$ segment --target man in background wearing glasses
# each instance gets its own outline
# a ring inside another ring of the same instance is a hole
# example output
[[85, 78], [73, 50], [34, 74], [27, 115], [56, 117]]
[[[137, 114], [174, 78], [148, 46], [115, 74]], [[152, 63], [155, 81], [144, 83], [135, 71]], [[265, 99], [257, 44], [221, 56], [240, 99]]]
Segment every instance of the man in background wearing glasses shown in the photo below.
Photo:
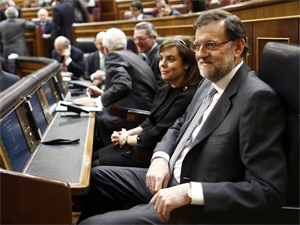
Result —
[[[185, 205], [191, 205], [191, 223], [224, 224], [265, 224], [269, 220], [270, 213], [275, 212], [283, 206], [285, 199], [285, 193], [287, 177], [286, 162], [281, 142], [285, 125], [282, 107], [278, 98], [273, 90], [256, 76], [255, 72], [250, 70], [244, 60], [247, 53], [246, 34], [240, 18], [221, 10], [211, 10], [201, 13], [194, 25], [196, 30], [195, 42], [191, 47], [195, 52], [201, 74], [204, 78], [185, 114], [175, 122], [155, 148], [149, 169], [96, 167], [91, 172], [91, 188], [85, 205], [95, 210], [90, 212], [90, 217], [81, 224], [163, 224], [178, 224], [169, 219], [170, 211]], [[121, 210], [124, 203], [136, 206], [127, 210]]]
[[151, 68], [156, 78], [158, 85], [161, 85], [163, 81], [162, 80], [161, 73], [159, 67], [159, 46], [156, 41], [157, 36], [157, 32], [153, 24], [149, 22], [140, 22], [135, 26], [133, 39], [137, 47], [139, 54], [147, 63]]

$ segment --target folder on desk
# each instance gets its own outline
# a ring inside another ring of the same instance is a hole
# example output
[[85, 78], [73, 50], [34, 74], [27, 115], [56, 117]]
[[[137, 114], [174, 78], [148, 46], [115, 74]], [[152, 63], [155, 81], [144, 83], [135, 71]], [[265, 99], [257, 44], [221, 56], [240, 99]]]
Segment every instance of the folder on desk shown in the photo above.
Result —
[[67, 112], [68, 110], [67, 104], [68, 105], [73, 105], [77, 107], [79, 107], [84, 111], [93, 112], [97, 112], [102, 111], [102, 109], [97, 107], [83, 106], [74, 105], [72, 101], [59, 101], [59, 103], [56, 109], [56, 111], [63, 112]]

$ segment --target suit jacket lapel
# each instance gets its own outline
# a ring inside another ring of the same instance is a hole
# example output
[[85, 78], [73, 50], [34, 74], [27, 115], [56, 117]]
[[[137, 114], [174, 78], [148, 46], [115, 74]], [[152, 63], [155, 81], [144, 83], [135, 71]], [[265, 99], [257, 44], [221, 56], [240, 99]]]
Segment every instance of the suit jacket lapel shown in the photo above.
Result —
[[[189, 116], [186, 121], [182, 126], [181, 131], [177, 139], [177, 144], [181, 138], [189, 125], [196, 114], [199, 108], [209, 89], [212, 84], [212, 82], [207, 79], [203, 79], [200, 86], [199, 86], [197, 91], [194, 96], [194, 98], [197, 98], [196, 103], [195, 103], [193, 108], [191, 114], [187, 115]], [[190, 103], [193, 104], [193, 103], [194, 102]]]
[[246, 63], [243, 63], [243, 64], [240, 68], [236, 73], [230, 82], [217, 103], [206, 120], [194, 141], [191, 147], [191, 148], [200, 142], [214, 131], [224, 119], [230, 110], [231, 106], [231, 98], [237, 93], [239, 85], [243, 79], [248, 73], [250, 69]]

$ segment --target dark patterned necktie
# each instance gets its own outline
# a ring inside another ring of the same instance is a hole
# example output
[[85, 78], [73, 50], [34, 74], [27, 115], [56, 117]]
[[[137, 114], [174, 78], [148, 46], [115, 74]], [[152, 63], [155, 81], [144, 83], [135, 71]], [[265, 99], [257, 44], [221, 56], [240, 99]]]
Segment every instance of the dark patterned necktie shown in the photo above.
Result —
[[206, 110], [210, 105], [213, 99], [213, 97], [217, 92], [213, 85], [212, 85], [209, 90], [209, 91], [207, 95], [204, 99], [197, 112], [193, 119], [186, 130], [179, 142], [171, 158], [169, 163], [170, 169], [171, 174], [173, 174], [174, 167], [177, 160], [186, 146], [190, 146], [192, 143], [192, 134], [197, 126], [199, 125], [202, 119], [203, 115]]

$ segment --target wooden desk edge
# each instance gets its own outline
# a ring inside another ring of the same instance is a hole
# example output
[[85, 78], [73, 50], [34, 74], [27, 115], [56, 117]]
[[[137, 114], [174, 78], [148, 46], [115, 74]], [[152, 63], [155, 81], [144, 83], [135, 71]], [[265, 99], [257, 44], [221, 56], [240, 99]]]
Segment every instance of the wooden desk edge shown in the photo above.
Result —
[[86, 140], [85, 151], [83, 158], [81, 175], [81, 179], [80, 183], [70, 183], [72, 194], [73, 195], [83, 195], [87, 193], [89, 189], [90, 177], [91, 165], [93, 149], [94, 130], [95, 124], [95, 113], [91, 111], [88, 124]]

